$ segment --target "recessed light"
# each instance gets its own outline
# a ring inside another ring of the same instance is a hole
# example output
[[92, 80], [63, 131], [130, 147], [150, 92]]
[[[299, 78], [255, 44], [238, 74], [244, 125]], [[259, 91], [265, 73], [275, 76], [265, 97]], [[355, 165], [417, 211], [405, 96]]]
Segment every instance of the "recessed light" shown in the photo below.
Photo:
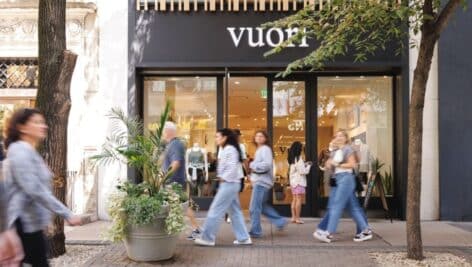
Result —
[[235, 81], [234, 84], [239, 85], [241, 83], [239, 81]]
[[365, 79], [365, 76], [360, 76], [360, 79]]
[[294, 84], [298, 84], [298, 82], [294, 82]]
[[339, 79], [340, 79], [340, 76], [337, 76], [334, 78]]
[[385, 75], [386, 76], [383, 76], [385, 79], [389, 77]]
[[198, 76], [194, 77], [197, 79], [200, 79], [200, 77]]

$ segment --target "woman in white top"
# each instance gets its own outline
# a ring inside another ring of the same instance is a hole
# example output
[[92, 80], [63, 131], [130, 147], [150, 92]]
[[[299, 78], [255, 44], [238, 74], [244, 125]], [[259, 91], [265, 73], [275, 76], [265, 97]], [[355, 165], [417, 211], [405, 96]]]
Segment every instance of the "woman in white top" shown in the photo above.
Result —
[[300, 219], [301, 207], [306, 191], [307, 181], [306, 176], [310, 171], [311, 166], [311, 162], [304, 162], [301, 156], [303, 150], [303, 146], [301, 142], [295, 141], [291, 146], [289, 150], [288, 156], [289, 170], [289, 176], [290, 184], [292, 192], [292, 197], [291, 210], [292, 216], [291, 223], [303, 224], [304, 222]]

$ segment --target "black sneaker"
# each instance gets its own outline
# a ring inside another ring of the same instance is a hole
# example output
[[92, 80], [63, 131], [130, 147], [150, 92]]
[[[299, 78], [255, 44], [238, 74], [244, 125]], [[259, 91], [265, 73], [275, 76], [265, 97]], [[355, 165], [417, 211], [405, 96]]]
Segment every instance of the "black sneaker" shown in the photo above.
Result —
[[190, 240], [195, 240], [201, 233], [199, 229], [194, 229], [196, 230], [193, 230], [189, 236], [188, 235], [186, 239], [192, 241]]
[[353, 240], [355, 242], [361, 242], [369, 240], [373, 238], [373, 234], [371, 230], [367, 230], [357, 234], [356, 234]]

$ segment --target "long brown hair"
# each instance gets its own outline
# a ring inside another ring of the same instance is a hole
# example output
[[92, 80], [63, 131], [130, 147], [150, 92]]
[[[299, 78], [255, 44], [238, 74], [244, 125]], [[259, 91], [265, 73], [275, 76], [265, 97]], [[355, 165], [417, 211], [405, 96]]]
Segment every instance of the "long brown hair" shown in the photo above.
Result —
[[267, 132], [263, 130], [257, 130], [254, 135], [253, 141], [254, 145], [258, 146], [258, 145], [255, 140], [255, 136], [258, 134], [262, 134], [265, 138], [266, 140], [264, 144], [265, 145], [269, 146], [270, 148], [271, 146], [270, 138]]
[[37, 114], [42, 115], [42, 114], [39, 110], [30, 108], [23, 108], [15, 111], [12, 116], [8, 121], [6, 125], [7, 125], [5, 133], [5, 141], [4, 139], [5, 148], [8, 149], [9, 145], [21, 139], [21, 133], [18, 126], [21, 125], [25, 125], [29, 120], [32, 116]]

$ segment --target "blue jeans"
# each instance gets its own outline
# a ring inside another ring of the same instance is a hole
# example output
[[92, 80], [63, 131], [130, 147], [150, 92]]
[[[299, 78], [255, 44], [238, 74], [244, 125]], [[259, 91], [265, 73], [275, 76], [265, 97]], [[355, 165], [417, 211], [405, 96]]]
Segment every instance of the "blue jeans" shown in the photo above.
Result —
[[269, 220], [273, 224], [278, 228], [283, 228], [287, 224], [287, 220], [278, 213], [268, 202], [269, 198], [269, 194], [272, 192], [271, 189], [264, 187], [260, 185], [254, 185], [252, 190], [252, 194], [250, 204], [251, 229], [250, 232], [251, 236], [258, 237], [262, 236], [261, 218], [261, 214], [265, 215]]
[[[343, 212], [346, 207], [349, 209], [351, 215], [357, 226], [357, 233], [368, 228], [367, 218], [364, 211], [361, 207], [355, 194], [355, 183], [356, 185], [355, 176], [351, 173], [339, 173], [335, 175], [337, 185], [335, 190], [332, 188], [328, 205], [328, 211], [324, 218], [320, 224], [322, 228], [327, 223], [326, 230], [330, 233], [335, 233], [338, 224]], [[323, 221], [326, 217], [325, 223]]]
[[213, 200], [203, 227], [201, 238], [207, 241], [214, 242], [220, 225], [224, 217], [225, 213], [228, 213], [231, 219], [233, 231], [237, 240], [242, 241], [249, 239], [249, 235], [246, 227], [240, 205], [239, 198], [240, 182], [232, 183], [224, 182], [219, 185], [219, 188]]

